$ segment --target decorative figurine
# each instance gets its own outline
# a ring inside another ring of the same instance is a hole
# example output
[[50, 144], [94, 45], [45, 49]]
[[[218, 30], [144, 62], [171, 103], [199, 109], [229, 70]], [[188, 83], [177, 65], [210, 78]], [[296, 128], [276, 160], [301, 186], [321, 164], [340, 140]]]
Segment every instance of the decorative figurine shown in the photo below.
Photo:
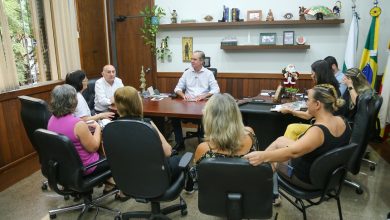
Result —
[[266, 18], [266, 21], [274, 21], [274, 17], [271, 9], [270, 8]]
[[282, 69], [282, 73], [284, 77], [283, 86], [287, 88], [295, 87], [296, 83], [297, 79], [298, 81], [299, 74], [296, 70], [294, 65], [293, 64], [289, 64], [288, 66]]
[[323, 16], [326, 16], [333, 15], [333, 14], [332, 10], [325, 6], [315, 6], [305, 10], [305, 14], [307, 14], [311, 15], [316, 16], [316, 20], [323, 20]]
[[339, 17], [340, 15], [341, 5], [341, 1], [337, 1], [335, 4], [335, 6], [334, 6], [332, 11], [334, 12], [332, 13]]
[[209, 22], [213, 20], [213, 17], [210, 15], [208, 15], [204, 17], [204, 20]]
[[292, 13], [286, 13], [283, 17], [288, 20], [292, 19], [293, 15]]
[[173, 10], [172, 14], [171, 12], [171, 22], [172, 24], [176, 24], [177, 22], [177, 18], [178, 14], [177, 14], [176, 10]]
[[296, 39], [296, 43], [299, 45], [304, 45], [306, 42], [306, 38], [303, 36], [298, 36]]
[[305, 16], [305, 12], [306, 8], [304, 6], [300, 6], [302, 7], [299, 7], [299, 20], [306, 20]]
[[142, 93], [146, 92], [145, 91], [146, 85], [146, 81], [144, 69], [144, 67], [142, 64], [140, 76], [140, 80], [141, 84], [139, 88], [142, 90]]

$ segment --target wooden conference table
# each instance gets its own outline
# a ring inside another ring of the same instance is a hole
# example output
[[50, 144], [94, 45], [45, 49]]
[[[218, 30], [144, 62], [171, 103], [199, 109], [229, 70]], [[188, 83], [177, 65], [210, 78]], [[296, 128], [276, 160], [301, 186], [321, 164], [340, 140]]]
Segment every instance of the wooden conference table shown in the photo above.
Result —
[[[284, 114], [277, 112], [271, 112], [270, 109], [274, 105], [268, 97], [261, 97], [265, 102], [245, 102], [239, 106], [243, 117], [244, 124], [253, 128], [259, 141], [260, 149], [264, 149], [278, 137], [283, 135], [286, 128], [290, 123], [308, 123], [307, 121], [300, 119], [289, 114]], [[170, 117], [183, 118], [202, 119], [202, 110], [206, 102], [207, 101], [193, 102], [187, 102], [180, 98], [175, 99], [165, 98], [158, 101], [154, 101], [150, 99], [143, 99], [144, 115], [148, 117]]]

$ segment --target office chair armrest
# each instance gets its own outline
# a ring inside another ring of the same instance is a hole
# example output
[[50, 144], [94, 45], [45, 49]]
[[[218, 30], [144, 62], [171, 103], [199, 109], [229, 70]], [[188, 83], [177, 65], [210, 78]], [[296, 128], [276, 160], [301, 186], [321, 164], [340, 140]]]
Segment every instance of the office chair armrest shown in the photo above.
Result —
[[99, 160], [88, 165], [82, 168], [83, 173], [84, 172], [89, 169], [98, 165], [106, 161], [108, 159], [104, 158], [100, 160]]
[[179, 162], [179, 166], [180, 168], [184, 168], [188, 167], [189, 164], [193, 156], [193, 153], [187, 152], [182, 156], [182, 157]]

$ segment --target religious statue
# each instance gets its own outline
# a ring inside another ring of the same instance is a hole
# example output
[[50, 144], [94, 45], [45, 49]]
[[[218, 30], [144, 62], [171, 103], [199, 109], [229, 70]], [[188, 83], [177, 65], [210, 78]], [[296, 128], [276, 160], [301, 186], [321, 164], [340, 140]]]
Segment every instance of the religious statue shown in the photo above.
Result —
[[146, 85], [146, 81], [144, 69], [144, 67], [142, 64], [140, 76], [140, 80], [141, 84], [139, 88], [140, 88], [143, 94], [145, 91]]
[[173, 10], [172, 14], [171, 12], [171, 22], [172, 24], [176, 24], [177, 22], [177, 18], [178, 14], [177, 14], [176, 10]]
[[270, 8], [266, 18], [266, 21], [274, 21], [273, 11], [272, 13], [271, 9]]

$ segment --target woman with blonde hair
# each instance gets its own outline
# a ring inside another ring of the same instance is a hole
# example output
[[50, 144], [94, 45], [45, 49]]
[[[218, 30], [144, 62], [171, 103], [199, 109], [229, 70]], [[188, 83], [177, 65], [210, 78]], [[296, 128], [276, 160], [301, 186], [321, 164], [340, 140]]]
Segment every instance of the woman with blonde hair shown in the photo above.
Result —
[[[255, 166], [265, 162], [278, 162], [273, 164], [274, 169], [276, 168], [277, 173], [290, 181], [295, 185], [308, 189], [312, 189], [309, 174], [310, 168], [315, 159], [331, 150], [348, 144], [351, 136], [351, 130], [346, 120], [342, 117], [333, 115], [333, 112], [344, 104], [344, 100], [339, 99], [335, 88], [329, 84], [320, 84], [309, 90], [308, 95], [307, 105], [309, 113], [314, 116], [316, 120], [299, 139], [295, 141], [283, 136], [277, 139], [264, 151], [258, 151], [252, 152], [244, 156], [251, 164]], [[274, 184], [276, 186], [277, 180]]]
[[371, 87], [365, 76], [361, 71], [360, 69], [356, 68], [351, 68], [346, 71], [343, 81], [347, 86], [348, 94], [343, 95], [347, 103], [347, 111], [345, 115], [349, 121], [353, 121], [356, 112], [356, 108], [358, 99], [358, 96], [362, 94], [367, 93], [373, 95], [374, 91]]
[[195, 165], [190, 172], [192, 178], [187, 182], [185, 190], [188, 192], [193, 192], [193, 182], [190, 180], [197, 181], [196, 169], [197, 165], [205, 158], [228, 157], [232, 158], [236, 157], [238, 158], [243, 156], [248, 153], [258, 149], [258, 142], [256, 137], [252, 128], [243, 126], [241, 113], [237, 104], [233, 97], [228, 94], [214, 94], [207, 102], [203, 111], [203, 125], [205, 133], [205, 141], [198, 145], [197, 150], [196, 148], [194, 159]]

